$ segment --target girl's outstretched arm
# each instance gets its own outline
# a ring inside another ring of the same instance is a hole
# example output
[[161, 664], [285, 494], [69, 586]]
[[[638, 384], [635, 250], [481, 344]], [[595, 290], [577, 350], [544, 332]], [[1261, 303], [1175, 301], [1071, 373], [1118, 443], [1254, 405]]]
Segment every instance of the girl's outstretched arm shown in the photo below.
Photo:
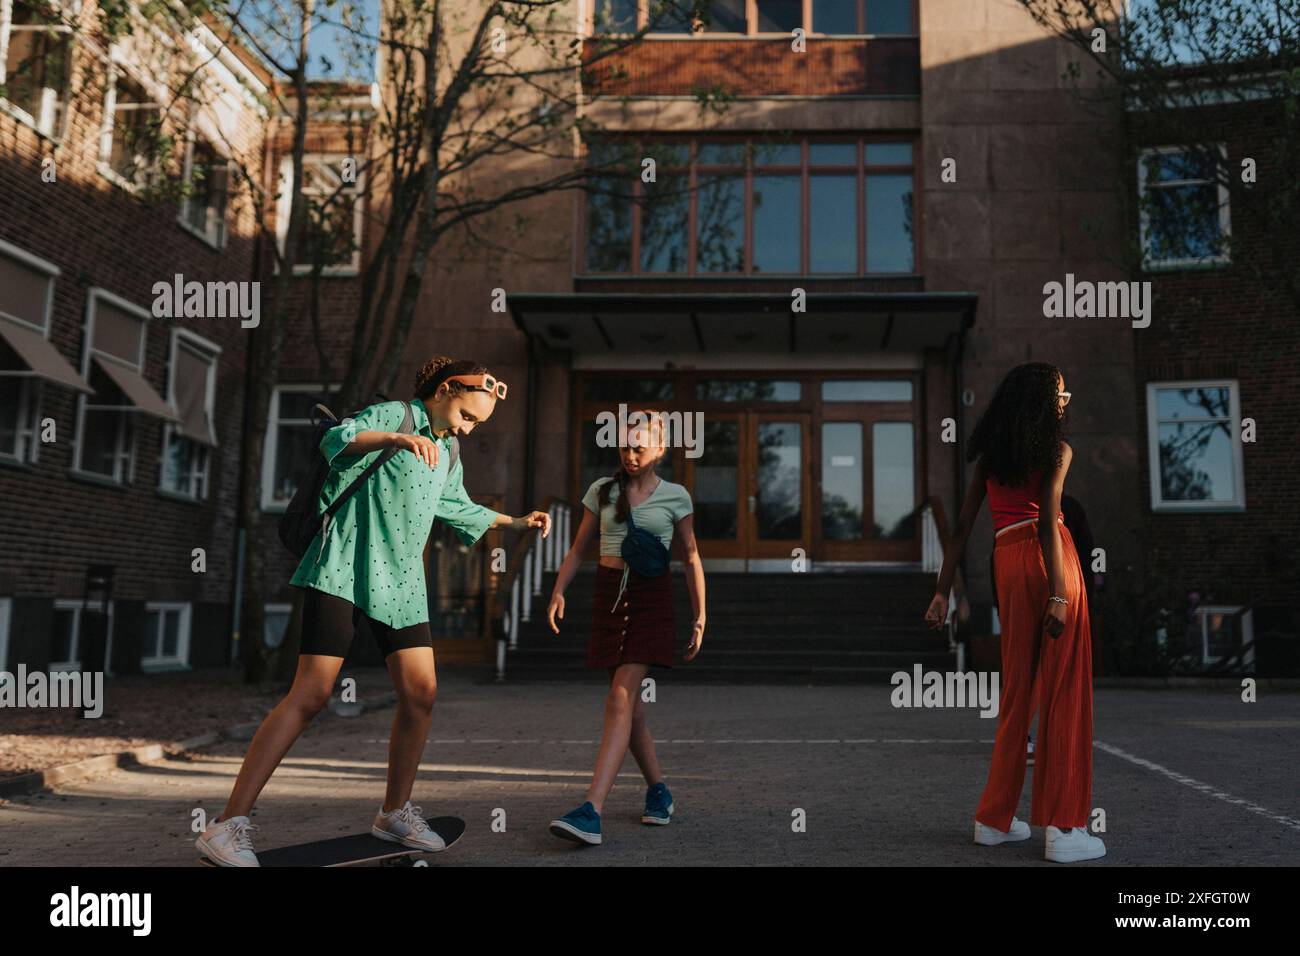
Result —
[[553, 631], [558, 634], [557, 617], [562, 620], [564, 615], [564, 591], [575, 576], [581, 564], [583, 554], [595, 535], [599, 533], [598, 517], [584, 506], [582, 520], [577, 531], [572, 545], [559, 566], [552, 596], [548, 608], [548, 620]]
[[675, 524], [675, 537], [681, 542], [686, 583], [690, 596], [694, 615], [691, 636], [685, 655], [685, 660], [690, 662], [700, 651], [706, 620], [704, 573], [693, 529], [693, 514], [687, 514]]

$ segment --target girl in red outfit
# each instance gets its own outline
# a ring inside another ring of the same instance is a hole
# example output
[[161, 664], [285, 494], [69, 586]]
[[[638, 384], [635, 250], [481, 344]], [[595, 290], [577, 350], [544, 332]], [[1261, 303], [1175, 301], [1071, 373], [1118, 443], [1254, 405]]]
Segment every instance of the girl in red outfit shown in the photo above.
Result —
[[1060, 501], [1073, 450], [1064, 440], [1063, 419], [1070, 394], [1058, 369], [1046, 363], [1027, 363], [1009, 371], [971, 435], [967, 458], [977, 463], [954, 533], [946, 550], [936, 592], [924, 617], [932, 628], [940, 628], [947, 617], [949, 591], [973, 524], [987, 492], [995, 526], [995, 584], [1002, 625], [1002, 655], [999, 721], [987, 784], [976, 812], [975, 842], [985, 846], [1029, 838], [1031, 827], [1015, 817], [1026, 770], [1026, 734], [1035, 709], [1039, 709], [1039, 732], [1029, 824], [1046, 827], [1046, 859], [1059, 863], [1103, 857], [1104, 843], [1086, 831], [1091, 803], [1092, 707], [1090, 628], [1083, 576], [1074, 543], [1061, 518]]

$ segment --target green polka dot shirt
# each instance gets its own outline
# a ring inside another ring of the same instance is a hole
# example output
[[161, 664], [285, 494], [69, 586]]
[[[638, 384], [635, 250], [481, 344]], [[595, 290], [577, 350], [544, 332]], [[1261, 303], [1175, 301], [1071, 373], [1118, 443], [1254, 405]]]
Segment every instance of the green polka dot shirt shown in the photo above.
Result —
[[[348, 600], [370, 617], [396, 629], [429, 621], [429, 612], [423, 554], [435, 517], [450, 525], [465, 545], [475, 544], [497, 518], [498, 512], [470, 501], [463, 487], [463, 468], [459, 459], [450, 470], [450, 439], [435, 439], [422, 401], [410, 402], [416, 433], [434, 439], [439, 449], [437, 465], [431, 469], [411, 451], [401, 449], [379, 468], [335, 514], [323, 546], [319, 535], [314, 539], [291, 579], [293, 586], [312, 587]], [[328, 430], [319, 447], [332, 465], [317, 506], [321, 513], [371, 462], [380, 450], [358, 455], [342, 451], [362, 431], [397, 432], [405, 414], [402, 401], [370, 404], [353, 419]]]

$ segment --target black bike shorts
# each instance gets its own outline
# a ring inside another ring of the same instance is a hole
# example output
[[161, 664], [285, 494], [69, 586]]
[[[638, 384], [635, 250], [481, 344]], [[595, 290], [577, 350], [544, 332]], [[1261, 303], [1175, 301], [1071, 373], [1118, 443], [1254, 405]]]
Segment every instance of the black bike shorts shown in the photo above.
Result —
[[396, 650], [421, 646], [433, 648], [430, 625], [427, 621], [401, 628], [394, 628], [370, 617], [346, 599], [307, 586], [303, 606], [300, 654], [321, 655], [346, 658], [355, 634], [368, 631], [373, 637], [380, 652], [384, 658]]

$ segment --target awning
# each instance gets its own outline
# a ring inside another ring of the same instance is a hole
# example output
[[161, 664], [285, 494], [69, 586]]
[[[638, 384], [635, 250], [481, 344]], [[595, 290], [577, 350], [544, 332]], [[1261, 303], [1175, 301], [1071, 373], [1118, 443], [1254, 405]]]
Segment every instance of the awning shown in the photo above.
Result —
[[94, 391], [45, 337], [35, 330], [26, 328], [8, 319], [0, 318], [0, 338], [12, 349], [35, 376], [70, 388], [89, 393]]
[[177, 347], [175, 354], [174, 384], [172, 390], [176, 401], [180, 422], [177, 430], [181, 436], [214, 447], [217, 443], [207, 411], [206, 402], [209, 375], [212, 369], [210, 361], [199, 356], [187, 348]]
[[179, 422], [179, 417], [166, 400], [161, 397], [136, 370], [99, 355], [94, 355], [94, 360], [124, 394], [136, 410], [168, 421]]
[[553, 348], [594, 355], [605, 353], [767, 353], [772, 354], [907, 351], [946, 347], [964, 329], [973, 325], [977, 295], [969, 292], [890, 292], [806, 293], [806, 312], [791, 312], [792, 298], [788, 293], [522, 293], [506, 295], [516, 326]]

